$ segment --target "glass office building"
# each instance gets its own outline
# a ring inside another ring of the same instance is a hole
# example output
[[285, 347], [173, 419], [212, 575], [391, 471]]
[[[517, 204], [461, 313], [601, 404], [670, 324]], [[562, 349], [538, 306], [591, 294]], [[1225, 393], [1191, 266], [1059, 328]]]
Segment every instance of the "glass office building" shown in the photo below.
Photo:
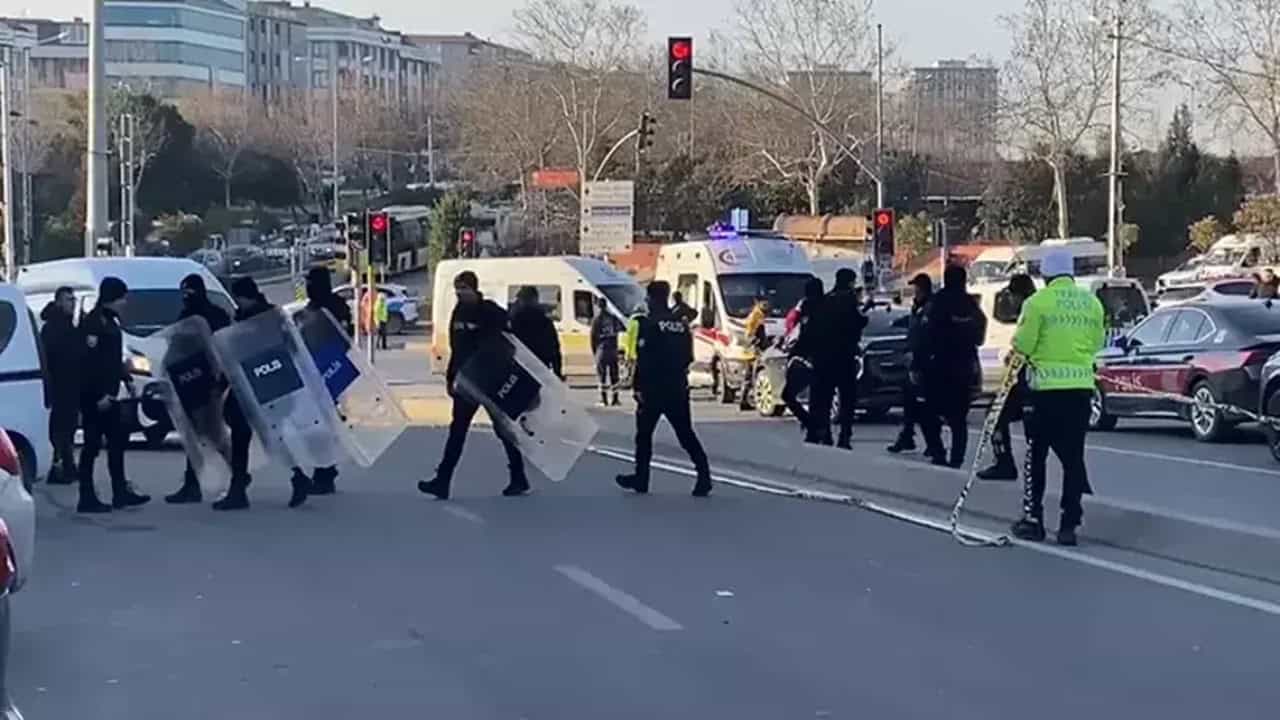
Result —
[[202, 89], [243, 88], [246, 82], [246, 0], [105, 0], [106, 73], [112, 82], [124, 82], [163, 96], [173, 96]]

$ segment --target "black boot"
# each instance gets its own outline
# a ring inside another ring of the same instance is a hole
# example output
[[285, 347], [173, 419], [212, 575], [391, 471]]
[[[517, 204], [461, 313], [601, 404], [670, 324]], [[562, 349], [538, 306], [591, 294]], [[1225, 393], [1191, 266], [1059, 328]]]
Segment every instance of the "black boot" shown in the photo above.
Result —
[[431, 495], [440, 500], [448, 500], [450, 496], [450, 479], [438, 476], [429, 482], [425, 481], [420, 481], [417, 485], [418, 490], [422, 493]]
[[77, 512], [84, 514], [104, 514], [112, 512], [112, 507], [99, 499], [92, 485], [85, 486], [81, 484], [79, 500], [77, 507]]
[[1017, 469], [1012, 457], [1007, 455], [1003, 455], [996, 458], [995, 462], [990, 466], [979, 471], [976, 476], [979, 479], [987, 481], [1016, 481], [1018, 477]]
[[202, 502], [202, 491], [197, 481], [193, 478], [188, 477], [184, 479], [183, 483], [179, 490], [165, 497], [165, 502], [169, 504], [185, 504], [198, 503]]
[[713, 486], [712, 477], [708, 474], [700, 473], [697, 478], [695, 485], [692, 491], [692, 496], [696, 498], [703, 498], [707, 497], [711, 494]]
[[63, 486], [75, 484], [76, 480], [74, 471], [67, 471], [64, 467], [64, 463], [54, 464], [47, 477], [46, 483], [49, 485]]
[[915, 451], [917, 448], [914, 440], [914, 436], [899, 435], [895, 442], [886, 448], [889, 453], [896, 454]]
[[305, 503], [311, 491], [312, 481], [301, 470], [295, 469], [291, 477], [292, 493], [288, 505], [289, 508], [295, 508], [299, 507]]
[[502, 492], [503, 497], [516, 497], [524, 495], [530, 491], [531, 486], [523, 472], [512, 476], [507, 487]]
[[841, 430], [836, 446], [841, 449], [852, 450], [851, 437], [851, 431], [847, 432]]
[[1028, 541], [1039, 542], [1043, 542], [1046, 536], [1042, 521], [1032, 518], [1025, 517], [1011, 526], [1011, 531], [1015, 538]]
[[618, 475], [615, 479], [616, 484], [621, 488], [633, 491], [638, 494], [648, 494], [648, 481], [643, 482], [635, 475]]
[[317, 468], [312, 477], [310, 484], [309, 495], [332, 495], [336, 493], [336, 479], [338, 475], [337, 469], [333, 467], [326, 468]]
[[602, 391], [600, 395], [600, 407], [606, 407], [609, 405], [607, 392]]
[[246, 478], [233, 478], [227, 492], [223, 497], [212, 504], [212, 508], [217, 511], [225, 511], [244, 510], [249, 508], [250, 504], [247, 494], [247, 490], [250, 480]]
[[612, 395], [612, 403], [611, 401], [612, 406], [616, 407], [621, 405], [619, 393], [615, 390]]
[[131, 485], [126, 482], [118, 485], [113, 488], [112, 508], [117, 509], [123, 509], [142, 506], [150, 502], [151, 498], [149, 495], [141, 494], [134, 491]]
[[1069, 526], [1061, 526], [1058, 531], [1056, 538], [1058, 544], [1062, 546], [1073, 547], [1078, 545], [1078, 540], [1075, 527]]

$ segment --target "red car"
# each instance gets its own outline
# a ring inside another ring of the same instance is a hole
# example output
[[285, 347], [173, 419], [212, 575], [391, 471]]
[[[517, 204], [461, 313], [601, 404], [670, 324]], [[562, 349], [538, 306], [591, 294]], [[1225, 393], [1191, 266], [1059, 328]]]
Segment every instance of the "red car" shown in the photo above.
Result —
[[1271, 355], [1280, 349], [1280, 303], [1260, 300], [1201, 300], [1159, 309], [1097, 356], [1098, 382], [1090, 422], [1092, 429], [1112, 430], [1120, 417], [1188, 419], [1196, 439], [1206, 442], [1217, 441], [1245, 417], [1219, 407], [1222, 403], [1250, 410], [1257, 408], [1263, 366]]

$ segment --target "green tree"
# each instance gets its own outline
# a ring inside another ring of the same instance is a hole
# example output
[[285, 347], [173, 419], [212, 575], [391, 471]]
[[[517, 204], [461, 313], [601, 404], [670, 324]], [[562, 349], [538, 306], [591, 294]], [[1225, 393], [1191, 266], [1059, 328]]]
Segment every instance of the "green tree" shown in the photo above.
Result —
[[1246, 201], [1235, 214], [1235, 225], [1241, 232], [1261, 235], [1274, 241], [1280, 238], [1280, 198], [1272, 196], [1252, 198]]
[[460, 229], [471, 223], [470, 202], [466, 196], [458, 192], [449, 192], [440, 198], [431, 211], [429, 242], [428, 246], [430, 267], [434, 268], [439, 261], [443, 259], [456, 257], [457, 253], [456, 243]]
[[1202, 253], [1207, 252], [1211, 246], [1227, 232], [1227, 228], [1214, 216], [1210, 215], [1200, 219], [1188, 227], [1189, 244], [1187, 249]]
[[931, 224], [927, 215], [922, 212], [915, 215], [907, 215], [898, 220], [895, 235], [898, 245], [909, 253], [909, 257], [913, 258], [930, 250], [933, 245], [931, 229]]

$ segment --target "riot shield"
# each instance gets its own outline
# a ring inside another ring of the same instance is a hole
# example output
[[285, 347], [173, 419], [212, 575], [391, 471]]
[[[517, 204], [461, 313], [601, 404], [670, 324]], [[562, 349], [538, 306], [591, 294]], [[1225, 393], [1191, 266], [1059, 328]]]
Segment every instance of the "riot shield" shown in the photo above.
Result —
[[215, 332], [212, 346], [244, 414], [267, 454], [285, 467], [315, 468], [333, 466], [345, 459], [344, 442], [334, 442], [344, 433], [325, 384], [290, 319], [278, 307]]
[[304, 309], [293, 314], [293, 319], [312, 359], [323, 379], [330, 397], [337, 406], [339, 417], [346, 429], [343, 439], [348, 445], [348, 451], [358, 464], [370, 468], [408, 426], [408, 420], [381, 376], [354, 347], [350, 339], [333, 316], [326, 310]]
[[162, 389], [156, 396], [162, 401], [204, 493], [217, 494], [225, 489], [230, 477], [230, 442], [229, 431], [223, 419], [223, 403], [226, 387], [211, 349], [211, 333], [207, 322], [202, 317], [189, 317], [154, 334], [140, 344]]
[[487, 341], [460, 370], [455, 381], [455, 390], [485, 407], [499, 435], [517, 445], [523, 455], [553, 481], [563, 480], [594, 437], [599, 427], [582, 407], [572, 401], [567, 388], [538, 358], [512, 335], [502, 334]]

